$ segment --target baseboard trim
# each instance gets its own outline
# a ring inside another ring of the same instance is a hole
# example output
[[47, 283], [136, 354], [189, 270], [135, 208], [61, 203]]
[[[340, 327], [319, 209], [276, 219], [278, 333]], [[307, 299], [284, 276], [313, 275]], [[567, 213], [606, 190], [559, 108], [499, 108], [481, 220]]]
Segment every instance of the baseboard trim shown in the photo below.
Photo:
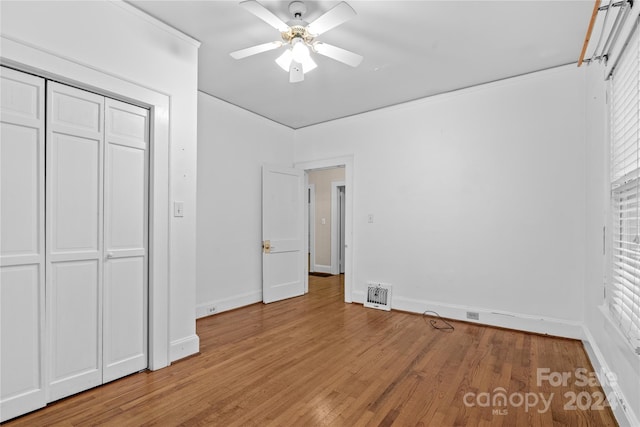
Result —
[[196, 334], [174, 341], [170, 342], [170, 361], [173, 362], [197, 353], [199, 352], [199, 338]]
[[330, 264], [329, 266], [325, 265], [319, 265], [317, 264], [313, 266], [313, 270], [312, 271], [321, 273], [325, 273], [332, 274], [332, 270]]
[[262, 301], [262, 290], [258, 291], [237, 295], [229, 298], [211, 301], [197, 306], [196, 309], [196, 318], [200, 318], [231, 310], [256, 303]]
[[618, 423], [622, 427], [627, 427], [640, 426], [640, 422], [621, 390], [617, 382], [608, 380], [607, 373], [614, 372], [610, 368], [589, 329], [584, 325], [584, 337], [583, 344], [589, 358], [599, 381], [607, 398], [608, 402], [615, 402], [610, 406]]
[[47, 402], [44, 389], [41, 388], [36, 390], [27, 392], [23, 394], [11, 397], [0, 402], [0, 423], [1, 423], [20, 416], [32, 411], [38, 410], [47, 406]]
[[[493, 310], [483, 308], [449, 304], [434, 301], [416, 300], [393, 296], [392, 301], [392, 310], [399, 310], [421, 314], [428, 310], [434, 311], [443, 317], [483, 325], [499, 327], [535, 333], [582, 340], [584, 336], [583, 324], [577, 321], [529, 315], [518, 313]], [[354, 301], [364, 302], [364, 292], [357, 290], [354, 294]], [[467, 319], [467, 312], [478, 313], [479, 319]]]

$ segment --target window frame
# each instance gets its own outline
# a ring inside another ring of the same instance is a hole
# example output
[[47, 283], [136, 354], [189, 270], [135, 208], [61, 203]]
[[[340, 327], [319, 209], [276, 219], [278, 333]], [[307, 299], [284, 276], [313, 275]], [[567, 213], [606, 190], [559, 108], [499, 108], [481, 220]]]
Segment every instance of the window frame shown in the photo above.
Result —
[[627, 44], [621, 52], [620, 58], [609, 80], [609, 150], [610, 156], [609, 199], [610, 218], [608, 222], [610, 227], [608, 264], [605, 302], [611, 318], [618, 329], [626, 339], [637, 355], [640, 355], [640, 30], [637, 25], [633, 30]]

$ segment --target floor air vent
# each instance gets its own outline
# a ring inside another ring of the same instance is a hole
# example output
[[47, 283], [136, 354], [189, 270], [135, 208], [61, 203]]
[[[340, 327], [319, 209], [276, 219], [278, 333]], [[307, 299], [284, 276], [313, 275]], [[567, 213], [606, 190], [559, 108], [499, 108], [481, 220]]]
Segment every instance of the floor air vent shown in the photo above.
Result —
[[391, 285], [382, 284], [378, 283], [369, 283], [365, 300], [364, 305], [366, 307], [389, 311], [391, 310]]

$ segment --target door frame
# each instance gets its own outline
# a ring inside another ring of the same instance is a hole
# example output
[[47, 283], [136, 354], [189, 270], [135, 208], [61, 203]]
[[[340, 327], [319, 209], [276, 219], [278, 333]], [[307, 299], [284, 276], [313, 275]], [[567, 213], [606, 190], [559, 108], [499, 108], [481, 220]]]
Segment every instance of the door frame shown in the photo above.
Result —
[[[307, 170], [305, 173], [305, 182], [307, 186], [307, 194], [309, 198], [309, 203], [307, 203], [308, 211], [306, 220], [309, 225], [305, 231], [309, 237], [309, 241], [306, 242], [309, 249], [309, 258], [307, 274], [316, 270], [315, 263], [315, 239], [316, 235], [315, 218], [316, 197], [315, 188], [315, 184], [308, 184]], [[309, 288], [305, 287], [305, 292], [307, 292]]]
[[341, 241], [339, 233], [340, 230], [339, 225], [341, 221], [341, 217], [339, 207], [339, 191], [340, 187], [345, 188], [345, 203], [346, 201], [346, 186], [344, 181], [332, 181], [331, 184], [331, 274], [340, 274], [340, 264], [339, 260], [340, 246]]
[[[350, 304], [353, 300], [352, 293], [353, 286], [352, 285], [354, 267], [353, 248], [353, 200], [354, 188], [353, 184], [354, 164], [354, 156], [346, 156], [313, 161], [302, 161], [294, 163], [294, 167], [308, 171], [316, 169], [322, 169], [336, 167], [344, 167], [345, 171], [345, 175], [344, 186], [350, 190], [345, 192], [345, 263], [344, 286], [344, 301]], [[308, 211], [308, 203], [305, 202], [305, 240], [308, 235], [308, 220], [309, 216]], [[305, 292], [308, 292], [308, 275], [305, 275]], [[308, 177], [305, 173], [305, 183], [308, 187]]]
[[1, 36], [3, 49], [0, 64], [12, 68], [66, 84], [150, 109], [149, 172], [149, 267], [148, 367], [153, 371], [170, 365], [169, 304], [169, 271], [170, 191], [169, 170], [170, 112], [170, 99], [167, 95], [99, 70], [35, 47]]

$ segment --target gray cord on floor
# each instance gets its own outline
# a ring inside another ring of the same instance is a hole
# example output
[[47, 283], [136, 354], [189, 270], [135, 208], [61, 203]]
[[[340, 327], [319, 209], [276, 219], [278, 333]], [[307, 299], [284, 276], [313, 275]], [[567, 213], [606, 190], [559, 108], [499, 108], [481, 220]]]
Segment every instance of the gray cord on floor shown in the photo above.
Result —
[[435, 311], [428, 310], [423, 313], [423, 318], [427, 321], [426, 317], [427, 317], [429, 312], [433, 314], [439, 319], [429, 319], [429, 323], [433, 329], [439, 330], [443, 332], [452, 332], [456, 329], [449, 322], [443, 318]]

